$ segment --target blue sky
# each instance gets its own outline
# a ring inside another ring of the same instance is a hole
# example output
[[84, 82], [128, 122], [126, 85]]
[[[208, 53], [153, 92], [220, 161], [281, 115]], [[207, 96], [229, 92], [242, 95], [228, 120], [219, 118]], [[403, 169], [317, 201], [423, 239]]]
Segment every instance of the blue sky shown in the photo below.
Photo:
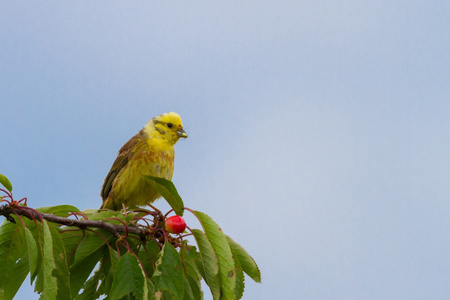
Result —
[[[450, 190], [449, 185], [450, 155], [450, 3], [445, 1], [324, 1], [170, 1], [47, 2], [3, 1], [0, 5], [0, 88], [1, 127], [0, 172], [10, 177], [17, 198], [26, 196], [33, 207], [68, 204], [84, 209], [100, 207], [100, 188], [119, 148], [153, 116], [174, 110], [181, 115], [189, 138], [177, 144], [174, 181], [187, 206], [207, 213], [221, 225], [222, 229], [250, 252], [261, 267], [263, 284], [247, 280], [244, 299], [446, 299], [450, 293]], [[26, 283], [17, 298], [38, 299]], [[167, 208], [162, 200], [156, 205]]]

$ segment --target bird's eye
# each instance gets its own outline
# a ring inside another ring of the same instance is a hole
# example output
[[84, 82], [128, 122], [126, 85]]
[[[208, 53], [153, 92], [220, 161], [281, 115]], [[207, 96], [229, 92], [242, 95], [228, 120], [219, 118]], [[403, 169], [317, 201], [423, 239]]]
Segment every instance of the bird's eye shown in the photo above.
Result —
[[167, 127], [169, 128], [172, 128], [173, 126], [173, 124], [171, 123], [167, 123]]

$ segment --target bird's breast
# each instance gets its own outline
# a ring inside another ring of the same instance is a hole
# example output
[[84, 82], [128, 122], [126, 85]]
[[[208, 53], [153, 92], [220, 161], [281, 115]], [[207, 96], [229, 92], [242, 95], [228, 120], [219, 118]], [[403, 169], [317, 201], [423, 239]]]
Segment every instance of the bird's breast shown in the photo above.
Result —
[[140, 161], [141, 173], [144, 175], [148, 175], [160, 177], [170, 180], [172, 179], [174, 166], [174, 151], [158, 151], [146, 150], [141, 153]]

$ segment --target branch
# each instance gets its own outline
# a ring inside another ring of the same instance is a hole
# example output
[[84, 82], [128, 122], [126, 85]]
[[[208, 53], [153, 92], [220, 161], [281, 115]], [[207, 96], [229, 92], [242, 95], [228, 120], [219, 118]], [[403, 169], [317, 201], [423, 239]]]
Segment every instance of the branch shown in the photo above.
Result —
[[44, 219], [50, 222], [68, 226], [73, 226], [81, 228], [79, 229], [84, 229], [89, 227], [102, 229], [111, 232], [115, 237], [119, 237], [121, 233], [126, 232], [136, 234], [142, 238], [146, 236], [147, 231], [142, 229], [138, 227], [131, 226], [117, 225], [97, 220], [81, 220], [73, 219], [57, 216], [52, 214], [40, 213], [33, 209], [14, 209], [9, 205], [5, 205], [0, 207], [0, 216], [4, 216], [8, 221], [15, 223], [14, 217], [13, 219], [12, 216], [14, 214], [20, 215], [26, 217], [31, 220], [33, 218], [37, 220]]

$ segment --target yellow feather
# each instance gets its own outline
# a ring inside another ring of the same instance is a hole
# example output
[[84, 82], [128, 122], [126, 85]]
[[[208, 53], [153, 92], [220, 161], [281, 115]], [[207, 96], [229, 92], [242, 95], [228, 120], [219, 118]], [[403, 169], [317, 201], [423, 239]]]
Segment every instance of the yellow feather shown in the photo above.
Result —
[[174, 146], [180, 138], [187, 138], [187, 134], [184, 132], [182, 122], [180, 116], [174, 112], [170, 112], [156, 117], [147, 122], [143, 129], [126, 143], [119, 151], [119, 153], [104, 182], [101, 193], [103, 203], [101, 208], [117, 210], [121, 209], [123, 204], [127, 207], [144, 206], [149, 204], [161, 197], [157, 191], [153, 188], [143, 176], [148, 175], [164, 178], [170, 180], [172, 179], [174, 167]]

